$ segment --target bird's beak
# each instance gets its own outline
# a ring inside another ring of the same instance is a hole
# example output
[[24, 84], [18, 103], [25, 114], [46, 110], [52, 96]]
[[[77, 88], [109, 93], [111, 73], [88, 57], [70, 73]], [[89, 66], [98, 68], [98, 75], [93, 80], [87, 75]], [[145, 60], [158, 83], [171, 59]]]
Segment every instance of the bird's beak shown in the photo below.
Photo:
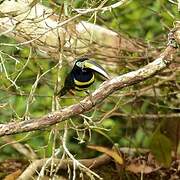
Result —
[[110, 79], [109, 75], [108, 74], [103, 67], [96, 63], [95, 61], [91, 60], [85, 60], [84, 64], [84, 68], [88, 68], [93, 70], [100, 74], [101, 75], [108, 79]]

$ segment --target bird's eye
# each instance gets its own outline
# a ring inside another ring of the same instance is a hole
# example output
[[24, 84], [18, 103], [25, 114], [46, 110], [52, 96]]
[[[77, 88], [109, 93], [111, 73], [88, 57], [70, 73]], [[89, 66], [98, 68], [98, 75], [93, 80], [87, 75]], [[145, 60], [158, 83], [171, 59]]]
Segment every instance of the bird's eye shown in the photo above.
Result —
[[81, 62], [77, 62], [76, 65], [81, 68], [82, 68], [82, 63]]

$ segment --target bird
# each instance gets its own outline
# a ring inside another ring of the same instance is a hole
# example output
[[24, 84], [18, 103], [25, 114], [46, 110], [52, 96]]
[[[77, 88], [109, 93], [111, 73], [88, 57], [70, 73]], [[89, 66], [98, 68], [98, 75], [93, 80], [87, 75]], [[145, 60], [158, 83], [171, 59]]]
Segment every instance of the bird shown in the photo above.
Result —
[[95, 62], [95, 60], [90, 59], [87, 57], [81, 57], [77, 59], [76, 60], [72, 69], [65, 79], [63, 88], [56, 94], [60, 97], [63, 96], [68, 92], [72, 92], [73, 90], [82, 91], [86, 91], [88, 87], [92, 85], [94, 83], [95, 79], [95, 73], [97, 73], [106, 78], [107, 79], [111, 78], [109, 76], [109, 75], [104, 68]]

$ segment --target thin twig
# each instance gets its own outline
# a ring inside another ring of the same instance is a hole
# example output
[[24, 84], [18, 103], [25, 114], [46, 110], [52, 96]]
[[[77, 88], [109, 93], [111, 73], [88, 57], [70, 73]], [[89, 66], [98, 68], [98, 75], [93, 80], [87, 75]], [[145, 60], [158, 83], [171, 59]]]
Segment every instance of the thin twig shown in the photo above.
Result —
[[69, 156], [73, 163], [73, 180], [75, 180], [76, 176], [76, 169], [77, 167], [84, 172], [89, 176], [91, 177], [94, 176], [99, 179], [102, 179], [100, 176], [88, 168], [84, 165], [74, 158], [74, 157], [69, 151], [66, 145], [67, 133], [67, 123], [66, 126], [64, 129], [65, 129], [64, 134], [62, 141], [62, 145], [64, 149], [64, 150], [68, 156]]

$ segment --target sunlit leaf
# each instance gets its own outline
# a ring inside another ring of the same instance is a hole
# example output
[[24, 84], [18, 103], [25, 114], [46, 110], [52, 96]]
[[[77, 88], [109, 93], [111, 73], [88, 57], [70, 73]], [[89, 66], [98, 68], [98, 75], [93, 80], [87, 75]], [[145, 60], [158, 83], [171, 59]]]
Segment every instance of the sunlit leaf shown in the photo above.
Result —
[[88, 148], [101, 152], [106, 154], [113, 158], [118, 164], [122, 165], [123, 163], [123, 159], [120, 154], [121, 153], [118, 153], [115, 149], [113, 150], [105, 147], [99, 146], [94, 146], [91, 145], [87, 146]]

